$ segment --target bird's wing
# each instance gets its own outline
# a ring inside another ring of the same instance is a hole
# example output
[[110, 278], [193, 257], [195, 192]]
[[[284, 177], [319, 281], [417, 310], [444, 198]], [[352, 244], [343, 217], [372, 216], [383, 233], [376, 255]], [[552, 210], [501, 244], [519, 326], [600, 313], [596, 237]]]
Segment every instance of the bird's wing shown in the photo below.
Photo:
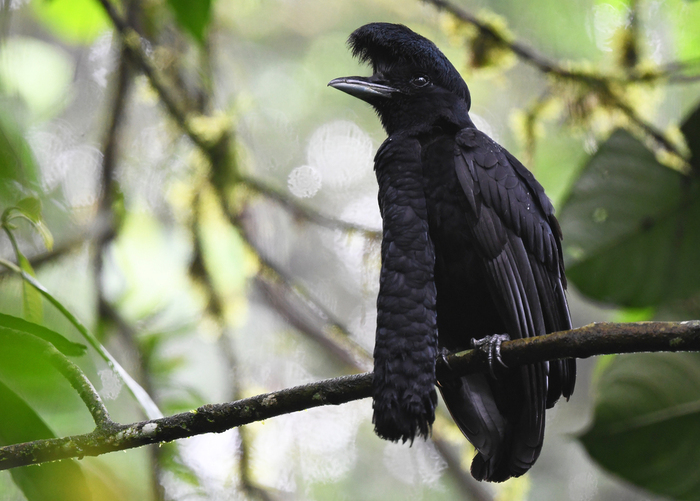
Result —
[[[471, 239], [484, 268], [489, 292], [512, 339], [533, 337], [548, 332], [570, 328], [570, 319], [564, 290], [565, 286], [559, 229], [552, 206], [538, 182], [515, 158], [479, 130], [469, 128], [461, 130], [456, 137], [455, 156], [456, 174], [465, 196], [464, 208], [469, 224]], [[543, 438], [545, 407], [553, 405], [560, 395], [569, 396], [573, 390], [575, 367], [573, 361], [557, 361], [550, 364], [544, 363], [524, 366], [511, 372], [512, 377], [520, 381], [522, 407], [517, 417], [509, 416], [511, 429], [493, 433], [490, 425], [497, 419], [492, 410], [484, 405], [469, 417], [471, 426], [477, 428], [484, 422], [479, 438], [484, 443], [482, 459], [488, 460], [491, 452], [502, 447], [500, 441], [510, 441], [509, 458], [493, 458], [493, 464], [483, 464], [484, 469], [504, 468], [506, 462], [512, 476], [527, 470], [539, 455]]]
[[[528, 170], [513, 156], [483, 133], [475, 129], [467, 128], [456, 136], [455, 169], [467, 201], [466, 207], [475, 245], [487, 268], [493, 295], [507, 321], [511, 338], [524, 338], [572, 328], [565, 294], [566, 282], [561, 244], [562, 235], [551, 204], [542, 187]], [[565, 367], [558, 388], [550, 388], [550, 392], [560, 391], [554, 400], [562, 395], [568, 398], [573, 390], [575, 374], [565, 374], [570, 367]]]

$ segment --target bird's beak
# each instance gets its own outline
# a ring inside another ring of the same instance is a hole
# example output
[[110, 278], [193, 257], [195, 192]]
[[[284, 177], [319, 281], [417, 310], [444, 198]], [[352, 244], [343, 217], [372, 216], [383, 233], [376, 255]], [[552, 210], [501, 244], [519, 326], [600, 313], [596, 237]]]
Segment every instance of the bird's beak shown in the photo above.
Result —
[[365, 101], [373, 101], [379, 98], [390, 98], [394, 93], [398, 92], [398, 89], [376, 82], [372, 81], [372, 77], [344, 77], [337, 78], [329, 82], [328, 85]]

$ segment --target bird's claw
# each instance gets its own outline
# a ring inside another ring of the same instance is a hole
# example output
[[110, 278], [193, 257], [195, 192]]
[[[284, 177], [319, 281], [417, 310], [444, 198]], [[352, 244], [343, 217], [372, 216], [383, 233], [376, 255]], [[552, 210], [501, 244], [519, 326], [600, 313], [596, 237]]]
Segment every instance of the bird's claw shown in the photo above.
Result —
[[[444, 365], [447, 369], [452, 370], [452, 368], [449, 363], [447, 357], [450, 353], [446, 348], [442, 347], [439, 351], [439, 357]], [[441, 387], [443, 386], [439, 379], [437, 380], [437, 384], [440, 388]]]
[[490, 374], [494, 379], [498, 379], [494, 369], [494, 359], [503, 369], [508, 369], [508, 367], [503, 361], [501, 355], [501, 344], [505, 341], [511, 340], [508, 334], [493, 334], [480, 339], [472, 339], [471, 343], [473, 348], [478, 348], [485, 352], [487, 356], [487, 360]]

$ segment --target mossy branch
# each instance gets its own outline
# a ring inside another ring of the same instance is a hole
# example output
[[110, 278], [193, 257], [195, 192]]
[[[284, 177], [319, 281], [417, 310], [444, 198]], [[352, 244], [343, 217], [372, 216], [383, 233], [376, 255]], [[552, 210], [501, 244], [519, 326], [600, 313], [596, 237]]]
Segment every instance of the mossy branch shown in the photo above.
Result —
[[[209, 404], [191, 411], [163, 418], [124, 425], [115, 425], [86, 434], [11, 445], [0, 448], [0, 470], [63, 459], [97, 455], [214, 432], [220, 433], [229, 429], [289, 413], [326, 405], [337, 405], [371, 396], [372, 372], [357, 375], [338, 377], [223, 404]], [[586, 358], [591, 356], [616, 353], [700, 351], [700, 321], [678, 322], [600, 323], [529, 339], [514, 340], [503, 343], [501, 352], [504, 362], [512, 368], [520, 364], [563, 358]], [[462, 374], [488, 371], [486, 355], [480, 350], [469, 350], [447, 356], [445, 360], [438, 360], [438, 380]], [[448, 374], [446, 364], [452, 369]]]

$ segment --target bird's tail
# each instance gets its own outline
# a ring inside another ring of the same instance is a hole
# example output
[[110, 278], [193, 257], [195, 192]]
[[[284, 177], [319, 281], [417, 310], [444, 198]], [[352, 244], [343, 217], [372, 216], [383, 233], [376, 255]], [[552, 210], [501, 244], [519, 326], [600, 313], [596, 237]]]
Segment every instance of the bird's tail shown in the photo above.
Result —
[[517, 477], [527, 472], [537, 459], [542, 447], [544, 431], [543, 408], [541, 417], [533, 420], [533, 416], [526, 408], [514, 416], [503, 402], [497, 402], [494, 396], [501, 388], [495, 389], [494, 386], [508, 386], [508, 381], [496, 381], [483, 374], [472, 374], [440, 385], [442, 397], [454, 420], [462, 432], [477, 450], [471, 466], [471, 472], [475, 479], [496, 482], [504, 481], [512, 477]]

